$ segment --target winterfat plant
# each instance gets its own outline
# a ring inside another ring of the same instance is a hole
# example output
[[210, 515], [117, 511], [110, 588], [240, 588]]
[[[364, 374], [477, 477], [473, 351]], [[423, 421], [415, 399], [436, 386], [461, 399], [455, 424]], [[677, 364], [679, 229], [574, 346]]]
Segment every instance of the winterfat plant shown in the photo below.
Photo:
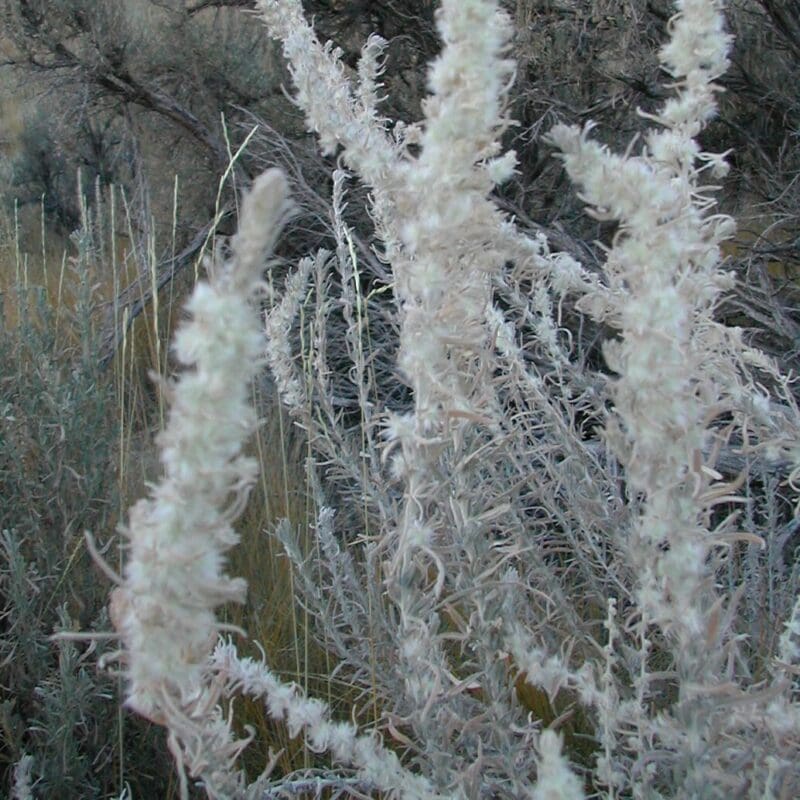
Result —
[[31, 772], [33, 765], [33, 758], [25, 753], [20, 759], [15, 766], [14, 771], [14, 782], [12, 790], [12, 796], [13, 800], [32, 800], [34, 796], [32, 788]]
[[192, 318], [177, 333], [174, 346], [178, 360], [187, 368], [174, 386], [165, 387], [171, 397], [171, 415], [159, 441], [164, 476], [148, 497], [132, 507], [124, 532], [130, 544], [122, 583], [111, 594], [110, 617], [124, 645], [123, 662], [128, 684], [126, 705], [144, 716], [167, 727], [176, 757], [193, 771], [204, 769], [210, 789], [221, 780], [220, 797], [232, 781], [213, 776], [214, 757], [223, 759], [223, 775], [238, 748], [221, 719], [212, 719], [218, 694], [209, 678], [208, 661], [221, 629], [214, 613], [223, 603], [242, 600], [246, 587], [242, 580], [225, 575], [225, 552], [238, 541], [232, 524], [244, 506], [258, 466], [241, 451], [257, 422], [250, 400], [250, 385], [263, 355], [263, 337], [255, 301], [263, 292], [261, 270], [290, 209], [284, 175], [275, 169], [262, 175], [248, 194], [242, 208], [240, 225], [227, 260], [220, 252], [207, 262], [208, 280], [197, 285], [186, 307]]
[[[619, 223], [598, 275], [500, 212], [491, 192], [514, 174], [515, 156], [501, 149], [513, 64], [506, 58], [513, 25], [497, 0], [443, 0], [436, 19], [443, 50], [431, 67], [421, 122], [394, 126], [380, 111], [382, 40], [370, 37], [352, 78], [332, 45], [320, 43], [298, 0], [257, 0], [257, 12], [282, 45], [297, 90], [295, 99], [325, 152], [340, 156], [331, 203], [336, 250], [304, 259], [265, 312], [266, 346], [252, 304], [260, 264], [284, 214], [284, 179], [273, 171], [260, 178], [246, 202], [230, 262], [217, 261], [190, 305], [195, 320], [177, 336], [177, 352], [192, 371], [173, 388], [173, 411], [162, 441], [165, 480], [130, 514], [130, 561], [111, 605], [124, 644], [130, 706], [169, 728], [173, 752], [213, 797], [255, 797], [307, 787], [311, 775], [265, 776], [249, 787], [234, 763], [245, 743], [232, 738], [222, 702], [240, 692], [258, 699], [327, 762], [324, 785], [353, 796], [553, 798], [792, 797], [800, 792], [796, 626], [798, 575], [761, 510], [756, 462], [770, 475], [798, 462], [800, 418], [787, 375], [714, 318], [715, 305], [730, 285], [719, 250], [733, 223], [714, 211], [713, 184], [726, 170], [723, 156], [702, 151], [697, 138], [715, 112], [715, 81], [726, 68], [730, 42], [718, 0], [679, 0], [660, 58], [672, 90], [644, 139], [617, 156], [582, 130], [557, 125], [549, 134], [591, 215]], [[336, 722], [326, 703], [281, 680], [265, 663], [239, 657], [231, 641], [216, 645], [218, 605], [241, 598], [242, 584], [223, 575], [224, 551], [236, 542], [231, 527], [253, 475], [240, 444], [254, 423], [245, 390], [264, 354], [281, 398], [310, 443], [309, 482], [316, 508], [314, 558], [302, 550], [287, 521], [273, 532], [297, 570], [299, 598], [342, 673], [369, 696], [370, 723]], [[367, 186], [376, 247], [392, 272], [388, 283], [358, 262], [344, 213], [349, 180]], [[607, 328], [604, 366], [590, 366], [561, 320], [565, 304]], [[749, 601], [770, 585], [769, 615]]]

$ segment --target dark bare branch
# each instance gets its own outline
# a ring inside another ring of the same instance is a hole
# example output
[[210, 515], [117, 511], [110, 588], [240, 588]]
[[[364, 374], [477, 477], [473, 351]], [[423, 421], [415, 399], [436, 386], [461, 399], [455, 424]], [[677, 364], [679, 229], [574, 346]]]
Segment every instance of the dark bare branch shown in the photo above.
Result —
[[230, 216], [233, 210], [232, 206], [226, 206], [215, 219], [210, 221], [198, 230], [187, 246], [178, 254], [159, 263], [155, 269], [155, 282], [149, 274], [139, 278], [121, 292], [115, 300], [114, 305], [117, 318], [125, 320], [118, 325], [114, 321], [114, 313], [110, 312], [100, 351], [99, 365], [104, 369], [110, 364], [122, 340], [124, 334], [152, 300], [154, 288], [159, 291], [172, 282], [180, 272], [197, 259], [205, 246], [222, 221]]

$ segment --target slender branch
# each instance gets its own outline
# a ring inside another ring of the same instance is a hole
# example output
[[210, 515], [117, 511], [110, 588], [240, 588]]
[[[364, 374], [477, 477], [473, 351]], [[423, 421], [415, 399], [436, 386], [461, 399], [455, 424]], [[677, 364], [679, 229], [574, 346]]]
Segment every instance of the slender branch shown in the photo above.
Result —
[[[232, 211], [232, 206], [225, 206], [219, 216], [199, 229], [188, 245], [178, 254], [159, 263], [156, 267], [156, 278], [154, 282], [149, 275], [140, 277], [118, 295], [111, 308], [116, 308], [116, 314], [110, 313], [112, 319], [107, 323], [100, 350], [99, 362], [101, 369], [105, 369], [111, 362], [125, 334], [131, 327], [135, 319], [141, 314], [153, 297], [153, 290], [158, 291], [173, 281], [179, 272], [193, 262], [221, 221], [229, 217]], [[123, 320], [121, 314], [124, 309], [128, 311]], [[120, 318], [120, 323], [114, 322], [113, 316]]]
[[254, 0], [202, 0], [187, 9], [190, 15], [194, 14], [209, 8], [216, 8], [229, 7], [254, 9]]

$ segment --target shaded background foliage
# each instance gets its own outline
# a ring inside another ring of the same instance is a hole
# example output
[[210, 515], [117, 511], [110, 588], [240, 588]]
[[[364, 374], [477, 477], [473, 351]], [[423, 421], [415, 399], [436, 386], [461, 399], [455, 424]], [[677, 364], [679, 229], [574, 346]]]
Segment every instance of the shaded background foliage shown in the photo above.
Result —
[[[3, 0], [6, 63], [36, 97], [18, 147], [14, 196], [33, 201], [45, 192], [54, 215], [76, 225], [74, 192], [57, 191], [57, 180], [72, 181], [76, 165], [83, 165], [84, 180], [145, 185], [157, 220], [170, 218], [157, 201], [170, 198], [173, 174], [179, 174], [185, 196], [181, 221], [188, 229], [202, 220], [220, 173], [244, 134], [231, 129], [245, 117], [261, 119], [292, 143], [310, 138], [283, 91], [288, 79], [273, 45], [245, 12], [253, 4], [241, 0], [139, 0], [122, 4], [103, 0]], [[596, 122], [600, 138], [625, 144], [646, 126], [637, 111], [651, 112], [663, 94], [656, 54], [664, 39], [671, 10], [668, 0], [582, 2], [578, 0], [518, 0], [506, 3], [517, 24], [513, 55], [518, 64], [511, 114], [518, 124], [507, 135], [520, 156], [519, 179], [503, 190], [510, 205], [540, 226], [568, 225], [588, 243], [607, 240], [612, 231], [581, 221], [577, 199], [563, 190], [565, 175], [538, 136], [555, 122]], [[729, 9], [730, 28], [737, 38], [721, 116], [705, 134], [705, 144], [733, 150], [734, 170], [724, 189], [731, 211], [767, 203], [766, 213], [797, 217], [796, 198], [785, 192], [797, 174], [798, 90], [793, 77], [798, 65], [798, 10], [776, 0], [734, 0]], [[425, 68], [440, 47], [434, 30], [435, 2], [403, 0], [311, 0], [303, 5], [320, 33], [342, 48], [352, 68], [366, 37], [375, 31], [389, 41], [384, 78], [387, 116], [409, 122], [418, 118], [425, 91]], [[797, 260], [796, 251], [786, 243], [781, 255]], [[243, 178], [254, 172], [243, 159]]]

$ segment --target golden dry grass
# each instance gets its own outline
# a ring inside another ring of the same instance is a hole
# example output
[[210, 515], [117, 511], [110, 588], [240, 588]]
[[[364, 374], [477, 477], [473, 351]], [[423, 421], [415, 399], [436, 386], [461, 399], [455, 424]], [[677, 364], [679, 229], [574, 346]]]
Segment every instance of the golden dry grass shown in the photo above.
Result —
[[[270, 664], [278, 673], [337, 705], [337, 698], [347, 695], [347, 689], [332, 682], [329, 676], [333, 667], [327, 654], [311, 640], [310, 622], [295, 605], [292, 569], [278, 542], [270, 533], [279, 521], [286, 518], [306, 542], [309, 519], [313, 516], [304, 468], [305, 446], [283, 414], [276, 399], [254, 395], [254, 401], [266, 416], [251, 447], [263, 467], [245, 512], [238, 524], [242, 542], [231, 555], [230, 572], [247, 579], [249, 590], [246, 606], [225, 609], [226, 620], [248, 631], [249, 639], [239, 644], [244, 653], [258, 657], [257, 641], [270, 656]], [[134, 285], [143, 272], [132, 251], [130, 224], [119, 201], [117, 219], [94, 219], [92, 227], [105, 241], [93, 241], [88, 257], [80, 257], [75, 243], [57, 234], [30, 212], [7, 221], [0, 246], [0, 290], [6, 300], [3, 324], [12, 330], [20, 321], [25, 303], [41, 288], [58, 326], [58, 346], [67, 352], [79, 342], [79, 262], [91, 287], [92, 323], [98, 330], [113, 321], [120, 325], [123, 311], [115, 307], [114, 299], [125, 286]], [[182, 304], [194, 281], [195, 271], [189, 268], [176, 284], [149, 303], [127, 331], [103, 379], [114, 382], [118, 437], [114, 449], [115, 463], [107, 466], [116, 472], [119, 503], [112, 516], [117, 523], [125, 519], [127, 508], [146, 492], [148, 483], [159, 479], [160, 468], [155, 438], [167, 414], [166, 401], [152, 375], [169, 378], [175, 366], [169, 362], [169, 340], [182, 315]], [[261, 704], [237, 700], [237, 724], [253, 727], [257, 735], [243, 762], [253, 778], [263, 766], [265, 753], [282, 752], [276, 768], [285, 773], [314, 763], [301, 739], [291, 740], [284, 725], [272, 722]], [[112, 544], [109, 557], [114, 570], [124, 571], [124, 552], [115, 543], [113, 526], [93, 533], [101, 546]], [[74, 568], [93, 570], [81, 536], [71, 562]], [[88, 213], [108, 214], [111, 203], [107, 199]], [[154, 258], [157, 251], [154, 243], [147, 255]], [[174, 786], [164, 796], [176, 796]]]

